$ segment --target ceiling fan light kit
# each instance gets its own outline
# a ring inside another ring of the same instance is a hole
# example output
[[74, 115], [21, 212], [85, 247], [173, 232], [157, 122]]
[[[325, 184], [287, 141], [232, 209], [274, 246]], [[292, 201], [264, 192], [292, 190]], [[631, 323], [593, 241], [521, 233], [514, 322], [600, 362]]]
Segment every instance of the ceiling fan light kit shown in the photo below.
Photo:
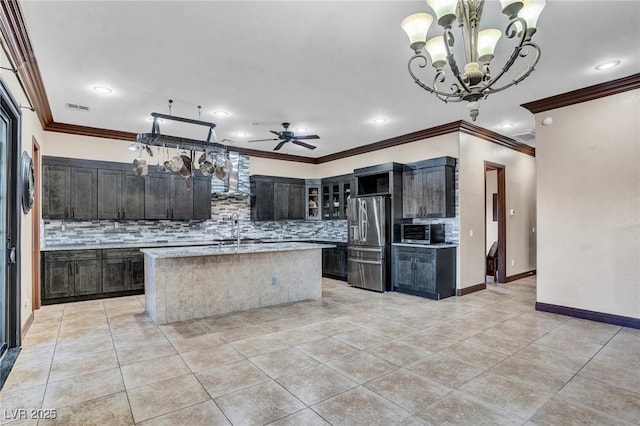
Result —
[[[502, 13], [508, 17], [509, 21], [504, 31], [505, 38], [518, 40], [511, 54], [497, 74], [493, 75], [490, 69], [490, 64], [493, 59], [496, 46], [502, 34], [501, 30], [493, 29], [480, 30], [480, 26], [485, 0], [425, 0], [433, 11], [438, 23], [443, 29], [443, 35], [427, 40], [427, 33], [434, 19], [431, 14], [422, 12], [410, 15], [402, 21], [401, 26], [409, 38], [411, 48], [415, 54], [409, 59], [408, 70], [415, 83], [444, 102], [468, 102], [467, 108], [473, 121], [477, 118], [479, 111], [478, 101], [519, 83], [531, 74], [539, 60], [541, 52], [539, 46], [531, 41], [536, 29], [538, 18], [546, 4], [546, 0], [501, 0]], [[495, 85], [518, 59], [527, 57], [532, 50], [535, 55], [525, 70], [503, 86]], [[452, 51], [455, 43], [452, 26], [456, 20], [461, 31], [466, 61], [461, 71]], [[431, 85], [423, 82], [414, 71], [416, 64], [419, 69], [425, 69], [429, 62], [436, 69]], [[448, 92], [444, 87], [447, 76], [444, 69], [446, 64], [456, 81], [450, 84]]]

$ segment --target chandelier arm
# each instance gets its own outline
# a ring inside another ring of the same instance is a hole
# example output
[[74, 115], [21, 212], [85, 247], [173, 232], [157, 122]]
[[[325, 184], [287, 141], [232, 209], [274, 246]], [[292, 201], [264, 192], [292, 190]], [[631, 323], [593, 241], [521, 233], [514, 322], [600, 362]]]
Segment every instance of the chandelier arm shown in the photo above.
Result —
[[539, 46], [532, 42], [528, 42], [523, 45], [526, 47], [532, 47], [535, 51], [536, 55], [533, 62], [516, 78], [509, 83], [504, 86], [495, 89], [489, 88], [493, 83], [486, 88], [484, 92], [487, 95], [499, 92], [519, 83], [530, 75], [534, 70], [540, 58], [541, 54], [541, 50]]
[[454, 38], [452, 33], [450, 29], [444, 29], [444, 40], [445, 48], [447, 55], [447, 61], [452, 72], [462, 87], [465, 92], [471, 92], [470, 88], [467, 85], [464, 81], [461, 75], [458, 67], [454, 57], [450, 49], [450, 45], [453, 46], [454, 42]]
[[[539, 55], [540, 49], [534, 44], [530, 42], [527, 42], [527, 28], [526, 21], [520, 17], [515, 17], [508, 24], [504, 32], [507, 38], [513, 38], [518, 34], [520, 34], [520, 39], [517, 45], [507, 61], [505, 63], [500, 72], [495, 77], [488, 81], [486, 85], [480, 89], [484, 92], [490, 89], [511, 67], [519, 57], [524, 46], [529, 45], [535, 46]], [[522, 30], [518, 32], [515, 25], [518, 21], [522, 26]]]
[[[414, 73], [411, 67], [412, 63], [417, 60], [420, 60], [424, 63], [419, 63], [419, 68], [425, 68], [428, 62], [428, 60], [425, 55], [421, 54], [416, 54], [409, 60], [408, 67], [408, 71], [415, 83], [425, 90], [431, 93], [447, 98], [447, 100], [450, 98], [455, 98], [459, 97], [458, 92], [450, 93], [444, 92], [435, 88], [430, 87], [426, 84], [421, 81]], [[444, 74], [442, 77], [444, 78]]]

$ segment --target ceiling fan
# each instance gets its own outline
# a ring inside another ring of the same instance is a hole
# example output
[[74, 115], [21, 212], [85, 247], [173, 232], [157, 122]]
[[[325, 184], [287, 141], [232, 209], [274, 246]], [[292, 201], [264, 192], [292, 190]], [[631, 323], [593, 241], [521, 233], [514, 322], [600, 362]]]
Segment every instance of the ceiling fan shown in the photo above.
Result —
[[293, 132], [288, 130], [290, 123], [284, 122], [282, 125], [284, 129], [283, 131], [276, 131], [270, 130], [270, 132], [278, 136], [277, 138], [266, 139], [252, 140], [247, 142], [252, 142], [273, 141], [278, 140], [280, 141], [273, 150], [275, 151], [280, 150], [285, 143], [290, 142], [297, 145], [310, 149], [316, 149], [316, 146], [311, 145], [300, 141], [300, 140], [311, 139], [319, 139], [319, 135], [310, 135], [296, 136]]

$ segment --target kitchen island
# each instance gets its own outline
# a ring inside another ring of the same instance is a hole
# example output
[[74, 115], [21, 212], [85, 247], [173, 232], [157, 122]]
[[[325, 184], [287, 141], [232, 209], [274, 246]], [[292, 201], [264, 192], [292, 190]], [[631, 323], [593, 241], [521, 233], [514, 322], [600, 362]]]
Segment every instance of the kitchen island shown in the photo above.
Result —
[[310, 299], [322, 299], [322, 249], [334, 247], [326, 244], [282, 242], [233, 246], [213, 246], [150, 248], [140, 250], [144, 255], [146, 311], [157, 325], [194, 319]]

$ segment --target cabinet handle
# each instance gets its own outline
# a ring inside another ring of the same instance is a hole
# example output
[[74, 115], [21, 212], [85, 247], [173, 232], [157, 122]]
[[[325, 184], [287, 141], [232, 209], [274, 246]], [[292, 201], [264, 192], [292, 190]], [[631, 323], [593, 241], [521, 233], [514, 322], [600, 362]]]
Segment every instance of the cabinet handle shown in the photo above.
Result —
[[120, 219], [120, 210], [118, 207], [117, 212], [117, 219]]
[[126, 215], [126, 212], [124, 208], [122, 208], [122, 219], [125, 219]]
[[69, 217], [68, 212], [68, 208], [65, 208], [64, 217], [67, 218]]
[[75, 262], [75, 273], [78, 274], [78, 262]]
[[75, 210], [73, 206], [71, 209], [71, 217], [74, 218], [75, 218]]
[[68, 271], [70, 275], [73, 274], [72, 263], [73, 262], [69, 262], [68, 265]]
[[175, 218], [174, 217], [174, 212], [172, 207], [171, 209], [171, 219]]
[[129, 260], [129, 269], [131, 272], [133, 268], [132, 264], [132, 260]]
[[166, 216], [169, 220], [170, 217], [169, 212], [169, 208], [167, 208], [166, 212]]

